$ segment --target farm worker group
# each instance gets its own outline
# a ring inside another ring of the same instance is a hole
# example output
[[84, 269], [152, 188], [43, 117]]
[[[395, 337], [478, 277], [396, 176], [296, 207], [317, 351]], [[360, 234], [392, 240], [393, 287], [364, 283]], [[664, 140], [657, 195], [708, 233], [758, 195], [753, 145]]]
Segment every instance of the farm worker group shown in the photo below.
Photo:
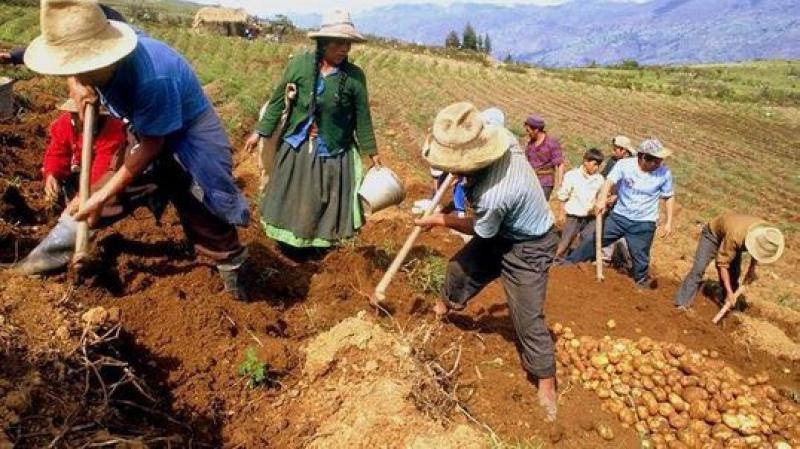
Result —
[[[67, 205], [57, 227], [17, 268], [27, 275], [65, 268], [75, 239], [75, 222], [83, 219], [100, 228], [129, 215], [138, 207], [150, 206], [158, 219], [166, 201], [174, 205], [185, 233], [198, 252], [215, 261], [226, 291], [239, 300], [249, 297], [241, 273], [249, 253], [238, 237], [237, 227], [249, 225], [248, 207], [232, 176], [231, 147], [221, 123], [190, 65], [174, 49], [125, 24], [117, 12], [89, 0], [43, 0], [41, 15], [42, 34], [27, 48], [0, 55], [0, 62], [16, 62], [22, 57], [28, 67], [42, 74], [68, 77], [71, 99], [53, 125], [43, 168], [46, 195], [54, 199], [63, 195]], [[471, 237], [448, 263], [442, 295], [433, 310], [440, 317], [463, 309], [487, 284], [500, 277], [518, 338], [523, 368], [537, 381], [539, 401], [551, 421], [557, 415], [554, 346], [543, 315], [549, 269], [555, 264], [576, 264], [596, 257], [592, 220], [603, 220], [602, 246], [607, 250], [617, 247], [631, 261], [631, 276], [641, 289], [656, 286], [649, 274], [650, 256], [662, 200], [666, 206], [663, 236], [672, 233], [675, 203], [672, 173], [664, 162], [673, 153], [652, 137], [635, 148], [625, 135], [613, 138], [613, 154], [602, 170], [603, 154], [588, 148], [581, 165], [565, 174], [566, 163], [558, 140], [545, 131], [545, 120], [534, 114], [523, 123], [530, 140], [524, 150], [506, 127], [504, 112], [494, 107], [481, 112], [472, 103], [458, 102], [439, 111], [423, 148], [423, 156], [435, 174], [459, 174], [456, 214], [437, 213], [415, 221], [426, 228], [444, 226]], [[319, 30], [308, 34], [317, 43], [314, 51], [293, 57], [246, 146], [250, 150], [264, 137], [280, 137], [271, 179], [260, 205], [262, 229], [292, 261], [302, 260], [355, 235], [364, 222], [357, 191], [362, 175], [361, 155], [369, 156], [372, 165], [380, 165], [370, 111], [365, 73], [347, 59], [352, 44], [364, 41], [346, 12], [336, 11], [326, 15]], [[675, 305], [686, 308], [693, 301], [708, 263], [715, 259], [726, 302], [736, 296], [744, 251], [753, 257], [744, 284], [755, 279], [755, 265], [775, 262], [785, 249], [782, 232], [759, 218], [727, 212], [703, 227], [693, 266], [675, 297]], [[97, 125], [91, 199], [81, 207], [71, 186], [80, 137], [77, 115], [99, 100], [104, 111]], [[558, 221], [563, 227], [560, 234], [547, 200], [554, 189], [561, 204]], [[291, 83], [298, 92], [286, 121], [281, 120], [287, 100], [284, 93]]]

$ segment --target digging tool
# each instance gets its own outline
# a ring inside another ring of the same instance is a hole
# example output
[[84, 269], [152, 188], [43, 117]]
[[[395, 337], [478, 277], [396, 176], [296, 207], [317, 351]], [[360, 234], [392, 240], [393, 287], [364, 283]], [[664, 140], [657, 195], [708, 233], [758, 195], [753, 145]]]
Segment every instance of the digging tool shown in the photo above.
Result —
[[736, 304], [738, 299], [744, 291], [745, 287], [746, 286], [742, 285], [736, 291], [730, 301], [726, 301], [720, 310], [712, 320], [712, 324], [717, 324], [729, 311]]
[[[370, 298], [370, 304], [377, 306], [385, 300], [385, 292], [394, 276], [396, 275], [423, 229], [420, 225], [416, 225], [389, 267]], [[423, 217], [427, 217], [433, 213], [447, 190], [452, 183], [455, 177], [451, 172], [438, 189], [426, 211], [424, 212]]]
[[[81, 159], [81, 168], [79, 182], [79, 200], [80, 208], [84, 207], [90, 196], [91, 182], [91, 170], [94, 139], [95, 118], [97, 110], [95, 104], [87, 104], [85, 108], [83, 124], [83, 135]], [[89, 248], [89, 225], [88, 221], [82, 221], [78, 223], [76, 242], [75, 245], [75, 253], [73, 257], [73, 265], [80, 266], [88, 256]]]
[[595, 222], [595, 246], [596, 256], [595, 260], [596, 268], [596, 277], [599, 282], [604, 281], [603, 268], [602, 240], [603, 233], [602, 230], [602, 215], [596, 217]]

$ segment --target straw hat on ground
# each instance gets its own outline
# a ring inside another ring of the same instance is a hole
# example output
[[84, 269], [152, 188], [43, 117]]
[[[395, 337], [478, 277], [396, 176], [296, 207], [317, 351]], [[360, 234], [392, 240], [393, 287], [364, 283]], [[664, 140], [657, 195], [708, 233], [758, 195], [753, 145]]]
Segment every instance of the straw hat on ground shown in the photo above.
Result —
[[504, 155], [509, 147], [507, 139], [500, 126], [486, 125], [479, 111], [471, 102], [459, 102], [451, 105], [441, 110], [437, 115], [434, 122], [432, 132], [427, 138], [423, 148], [423, 156], [433, 168], [456, 174], [468, 174], [486, 167]]
[[632, 155], [636, 155], [637, 151], [629, 138], [623, 135], [617, 135], [612, 140], [613, 145], [624, 149], [628, 151]]
[[672, 151], [664, 147], [662, 143], [658, 139], [652, 138], [643, 141], [639, 146], [637, 152], [641, 154], [649, 155], [657, 158], [664, 159], [672, 155]]
[[322, 38], [348, 40], [354, 42], [366, 42], [364, 36], [357, 31], [353, 23], [349, 12], [341, 10], [334, 10], [325, 14], [322, 19], [322, 23], [319, 30], [308, 33], [308, 37], [312, 39], [318, 39]]
[[752, 226], [748, 231], [745, 240], [745, 246], [752, 257], [760, 263], [767, 264], [777, 261], [781, 256], [785, 247], [785, 242], [783, 234], [776, 228], [762, 223]]
[[[74, 101], [70, 98], [63, 103], [57, 109], [64, 112], [75, 113], [79, 113], [78, 109]], [[98, 112], [102, 115], [111, 115], [107, 108], [101, 105]]]
[[42, 0], [41, 15], [40, 19], [42, 34], [31, 42], [26, 51], [24, 59], [25, 64], [34, 71], [48, 75], [75, 75], [110, 66], [132, 52], [137, 45], [137, 38], [133, 29], [124, 23], [108, 20], [95, 0]]

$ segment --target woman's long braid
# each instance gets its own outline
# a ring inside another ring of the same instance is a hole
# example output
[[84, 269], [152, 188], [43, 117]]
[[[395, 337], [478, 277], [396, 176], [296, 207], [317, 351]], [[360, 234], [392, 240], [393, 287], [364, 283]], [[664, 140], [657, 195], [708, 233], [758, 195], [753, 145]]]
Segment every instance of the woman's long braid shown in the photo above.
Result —
[[346, 58], [340, 66], [340, 77], [338, 85], [337, 90], [336, 96], [337, 106], [341, 106], [342, 104], [345, 87], [347, 81], [348, 75], [346, 68], [349, 62]]
[[326, 42], [321, 39], [317, 41], [317, 45], [315, 53], [313, 82], [312, 85], [311, 99], [309, 106], [308, 114], [312, 121], [315, 119], [315, 115], [317, 102], [317, 85], [319, 80], [321, 67], [320, 67], [324, 53]]

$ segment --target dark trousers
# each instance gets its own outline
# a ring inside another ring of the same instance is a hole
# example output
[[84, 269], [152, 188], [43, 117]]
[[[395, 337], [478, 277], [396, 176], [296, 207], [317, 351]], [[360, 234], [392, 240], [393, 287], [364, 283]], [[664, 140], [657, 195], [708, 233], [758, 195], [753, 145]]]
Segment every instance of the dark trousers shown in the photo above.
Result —
[[539, 378], [549, 378], [555, 376], [554, 344], [545, 322], [543, 306], [545, 300], [549, 270], [558, 240], [556, 231], [552, 229], [538, 239], [523, 241], [512, 241], [498, 237], [485, 239], [476, 236], [459, 251], [448, 263], [445, 283], [442, 293], [450, 308], [460, 310], [489, 283], [500, 277], [506, 294], [510, 313], [520, 344], [521, 361], [526, 371]]
[[[650, 252], [656, 229], [656, 223], [647, 221], [633, 221], [612, 212], [605, 221], [604, 225], [602, 243], [603, 247], [615, 242], [621, 238], [625, 238], [628, 245], [633, 264], [632, 276], [637, 283], [644, 283], [648, 278]], [[591, 234], [565, 259], [569, 263], [578, 263], [595, 259], [595, 236]]]
[[561, 234], [561, 239], [558, 245], [556, 254], [564, 256], [572, 243], [579, 235], [581, 239], [585, 239], [589, 232], [593, 231], [594, 227], [594, 216], [583, 216], [567, 215]]
[[149, 171], [139, 176], [117, 199], [122, 208], [118, 215], [103, 218], [98, 225], [102, 227], [112, 224], [126, 217], [142, 206], [150, 207], [158, 218], [167, 201], [172, 203], [176, 210], [187, 239], [197, 251], [218, 263], [225, 263], [241, 253], [244, 249], [239, 240], [236, 227], [224, 221], [212, 213], [192, 193], [192, 178], [173, 157], [171, 152], [163, 155], [155, 162]]
[[[719, 250], [720, 242], [718, 238], [712, 234], [708, 225], [705, 225], [702, 230], [695, 253], [693, 265], [685, 277], [681, 285], [676, 294], [674, 301], [676, 306], [683, 306], [692, 303], [702, 283], [704, 273], [707, 267], [716, 256]], [[734, 291], [738, 289], [741, 266], [741, 261], [742, 253], [738, 252], [734, 260], [731, 262], [729, 270], [730, 272], [731, 286]], [[725, 290], [722, 288], [722, 300], [725, 296]]]

